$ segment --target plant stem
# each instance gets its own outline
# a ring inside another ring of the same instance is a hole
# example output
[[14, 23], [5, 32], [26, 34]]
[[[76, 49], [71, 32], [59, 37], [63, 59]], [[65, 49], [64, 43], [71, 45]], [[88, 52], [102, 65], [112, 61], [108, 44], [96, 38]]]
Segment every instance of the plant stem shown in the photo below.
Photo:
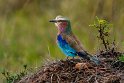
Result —
[[100, 35], [100, 39], [101, 39], [104, 46], [107, 52], [108, 49], [106, 44], [107, 44], [104, 37], [103, 33], [104, 29], [105, 28], [101, 26], [101, 23], [100, 26], [100, 31], [99, 29]]

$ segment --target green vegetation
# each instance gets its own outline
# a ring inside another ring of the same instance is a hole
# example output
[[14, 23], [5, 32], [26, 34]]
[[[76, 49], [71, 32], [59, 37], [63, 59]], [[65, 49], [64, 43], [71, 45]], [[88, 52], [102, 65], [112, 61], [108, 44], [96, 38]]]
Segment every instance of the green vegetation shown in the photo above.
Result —
[[124, 62], [124, 55], [121, 55], [119, 58], [120, 61]]
[[[117, 49], [114, 47], [116, 47], [115, 43], [115, 39], [112, 43], [112, 40], [111, 42], [109, 38], [111, 37], [110, 34], [110, 28], [111, 28], [113, 24], [111, 24], [105, 20], [101, 19], [100, 20], [97, 16], [96, 19], [93, 24], [89, 25], [89, 26], [97, 29], [98, 34], [97, 37], [99, 41], [100, 39], [102, 43], [100, 44], [103, 45], [106, 52], [110, 52], [110, 50], [113, 54], [113, 51], [118, 51], [114, 49]], [[115, 56], [119, 59], [118, 60], [122, 62], [124, 61], [124, 57], [123, 53], [122, 53], [119, 58], [117, 57], [119, 56]], [[114, 56], [115, 55], [111, 56], [111, 57], [115, 57]]]
[[[93, 0], [95, 1], [87, 0], [70, 0], [60, 0], [44, 0], [0, 0], [0, 71], [5, 68], [7, 70], [9, 70], [13, 72], [20, 70], [22, 65], [26, 64], [30, 67], [39, 67], [47, 58], [51, 57], [55, 59], [62, 59], [65, 57], [60, 51], [56, 45], [55, 39], [57, 30], [53, 24], [49, 23], [49, 20], [54, 18], [58, 15], [61, 15], [66, 16], [70, 19], [72, 23], [72, 27], [74, 32], [84, 45], [85, 49], [91, 53], [95, 53], [94, 51], [98, 50], [98, 46], [99, 46], [97, 38], [96, 39], [97, 31], [93, 28], [89, 28], [89, 23], [90, 25], [93, 21], [95, 16], [97, 16], [101, 18], [105, 18], [105, 19], [113, 24], [114, 24], [114, 29], [113, 27], [110, 33], [113, 36], [109, 38], [111, 39], [109, 40], [113, 40], [113, 38], [117, 41], [118, 49], [123, 51], [122, 46], [123, 48], [122, 42], [124, 39], [123, 35], [124, 31], [124, 1], [122, 0]], [[5, 79], [4, 78], [3, 75], [0, 74], [0, 79]], [[4, 80], [0, 80], [0, 83], [4, 82], [2, 81]]]
[[110, 32], [109, 34], [110, 30], [110, 28], [112, 24], [109, 24], [106, 20], [100, 19], [97, 17], [96, 16], [96, 21], [93, 22], [95, 23], [90, 25], [90, 26], [97, 29], [98, 33], [98, 34], [97, 38], [101, 40], [103, 45], [104, 45], [105, 50], [108, 51], [110, 50], [110, 43], [108, 38], [111, 36], [109, 36]]
[[6, 82], [9, 83], [14, 83], [18, 80], [19, 80], [26, 75], [27, 75], [27, 65], [22, 66], [24, 67], [24, 70], [20, 71], [20, 72], [15, 74], [11, 74], [11, 73], [5, 70], [2, 72], [2, 73], [6, 79]]

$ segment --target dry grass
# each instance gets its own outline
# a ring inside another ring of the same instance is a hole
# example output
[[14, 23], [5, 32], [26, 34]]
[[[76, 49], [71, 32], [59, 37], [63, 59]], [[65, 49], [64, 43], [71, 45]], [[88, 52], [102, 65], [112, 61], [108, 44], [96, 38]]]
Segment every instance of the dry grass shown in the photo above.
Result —
[[[104, 55], [108, 56], [108, 53], [101, 53], [99, 59], [100, 57], [101, 63], [100, 65], [97, 65], [91, 62], [81, 59], [77, 59], [61, 60], [55, 61], [51, 63], [51, 62], [41, 67], [37, 72], [32, 75], [27, 76], [23, 78], [18, 82], [21, 83], [123, 83], [124, 79], [122, 78], [124, 78], [123, 73], [124, 75], [124, 63], [116, 62], [114, 57], [112, 58], [107, 58], [102, 56]], [[115, 56], [117, 56], [121, 54], [118, 52], [114, 52]]]

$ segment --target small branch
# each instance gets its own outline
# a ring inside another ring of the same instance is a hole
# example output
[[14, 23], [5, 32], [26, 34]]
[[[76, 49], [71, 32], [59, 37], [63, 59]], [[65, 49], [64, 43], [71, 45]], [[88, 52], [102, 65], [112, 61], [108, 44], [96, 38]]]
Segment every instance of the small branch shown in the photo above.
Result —
[[52, 74], [51, 77], [51, 82], [49, 83], [52, 83], [53, 75], [55, 74]]

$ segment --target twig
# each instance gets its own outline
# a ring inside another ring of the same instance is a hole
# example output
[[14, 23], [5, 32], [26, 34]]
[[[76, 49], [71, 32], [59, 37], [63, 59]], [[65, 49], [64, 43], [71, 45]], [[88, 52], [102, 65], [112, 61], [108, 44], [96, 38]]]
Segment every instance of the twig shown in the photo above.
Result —
[[77, 75], [74, 83], [78, 83], [77, 82], [79, 78], [78, 75]]
[[92, 78], [94, 75], [91, 75], [87, 80], [88, 83]]
[[51, 83], [52, 83], [52, 79], [54, 74], [52, 74], [51, 77]]

